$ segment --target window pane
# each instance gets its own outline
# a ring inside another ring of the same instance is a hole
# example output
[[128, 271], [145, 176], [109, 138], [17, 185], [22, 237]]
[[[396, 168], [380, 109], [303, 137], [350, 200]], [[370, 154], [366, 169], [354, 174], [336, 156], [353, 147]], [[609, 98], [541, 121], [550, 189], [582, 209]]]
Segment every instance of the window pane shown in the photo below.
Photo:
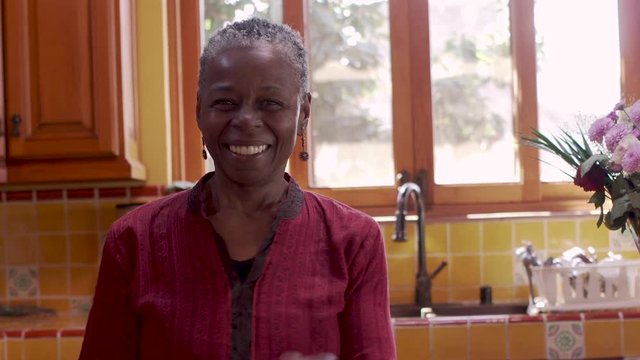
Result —
[[310, 121], [312, 153], [311, 185], [317, 187], [344, 187], [389, 186], [394, 184], [394, 169], [392, 139], [390, 57], [388, 1], [374, 0], [310, 0], [309, 5], [309, 56], [311, 72], [312, 112]]
[[430, 0], [429, 6], [431, 69], [433, 102], [435, 182], [439, 184], [470, 184], [514, 182], [519, 181], [512, 114], [509, 13], [507, 0]]
[[[582, 0], [537, 0], [535, 4], [535, 18], [537, 53], [537, 87], [539, 127], [544, 133], [557, 134], [561, 128], [579, 134], [579, 128], [586, 132], [591, 122], [597, 117], [606, 115], [620, 99], [620, 56], [618, 32], [618, 16], [617, 1], [605, 0], [586, 1]], [[570, 181], [571, 179], [564, 171], [572, 175], [574, 171], [560, 159], [548, 153], [541, 152], [541, 180], [547, 182]]]
[[204, 34], [203, 41], [205, 41], [219, 29], [228, 23], [254, 17], [264, 18], [278, 23], [282, 22], [282, 0], [200, 0], [204, 2], [203, 13], [203, 26]]

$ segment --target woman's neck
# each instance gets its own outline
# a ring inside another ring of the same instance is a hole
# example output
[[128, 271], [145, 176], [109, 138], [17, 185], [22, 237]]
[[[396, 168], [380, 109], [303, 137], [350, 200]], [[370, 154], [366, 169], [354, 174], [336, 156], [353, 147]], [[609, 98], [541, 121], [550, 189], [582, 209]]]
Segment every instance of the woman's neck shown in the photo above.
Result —
[[283, 176], [266, 183], [250, 185], [239, 184], [230, 180], [224, 176], [219, 176], [216, 173], [208, 184], [211, 189], [211, 194], [213, 195], [212, 204], [217, 211], [224, 209], [236, 211], [249, 214], [273, 209], [280, 201], [286, 192], [288, 184]]

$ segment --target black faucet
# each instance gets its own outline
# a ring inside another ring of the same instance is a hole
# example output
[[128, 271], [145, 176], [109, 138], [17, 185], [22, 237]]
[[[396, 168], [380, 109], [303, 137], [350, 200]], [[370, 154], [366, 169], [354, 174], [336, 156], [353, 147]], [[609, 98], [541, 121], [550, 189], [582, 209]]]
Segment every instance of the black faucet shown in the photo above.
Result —
[[407, 199], [413, 193], [417, 209], [418, 242], [417, 257], [418, 261], [416, 279], [415, 304], [420, 307], [427, 307], [432, 304], [431, 293], [431, 280], [448, 264], [445, 260], [436, 268], [432, 274], [427, 273], [426, 263], [424, 209], [421, 189], [416, 183], [410, 182], [406, 182], [398, 188], [395, 229], [393, 237], [393, 241], [407, 241], [405, 230], [405, 222]]

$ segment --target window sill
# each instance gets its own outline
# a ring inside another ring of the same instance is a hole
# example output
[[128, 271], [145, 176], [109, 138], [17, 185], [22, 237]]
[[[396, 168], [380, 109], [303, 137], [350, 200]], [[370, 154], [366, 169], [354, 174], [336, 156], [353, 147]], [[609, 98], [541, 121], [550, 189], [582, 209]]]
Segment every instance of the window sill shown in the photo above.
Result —
[[[584, 200], [571, 200], [569, 201], [548, 201], [532, 203], [511, 203], [436, 205], [427, 206], [425, 213], [425, 223], [453, 222], [458, 221], [475, 221], [525, 219], [532, 218], [537, 219], [555, 217], [591, 217], [599, 215], [599, 211]], [[362, 210], [375, 218], [378, 222], [383, 223], [395, 221], [395, 209], [383, 208], [367, 208]], [[410, 221], [417, 219], [417, 215], [410, 215], [406, 218]], [[408, 213], [413, 214], [413, 210]]]

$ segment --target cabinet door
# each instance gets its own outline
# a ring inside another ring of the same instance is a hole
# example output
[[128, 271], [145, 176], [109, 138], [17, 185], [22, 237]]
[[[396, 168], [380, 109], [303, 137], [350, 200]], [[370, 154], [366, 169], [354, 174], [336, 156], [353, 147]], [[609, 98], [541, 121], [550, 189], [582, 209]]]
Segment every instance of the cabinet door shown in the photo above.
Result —
[[[136, 151], [135, 100], [133, 65], [132, 5], [129, 1], [95, 0], [4, 0], [4, 10], [6, 125], [6, 133], [9, 182], [23, 182], [55, 180], [98, 180], [139, 178], [145, 175], [138, 162], [132, 159], [130, 151]], [[52, 166], [69, 174], [50, 174]]]
[[21, 1], [5, 1], [6, 45], [5, 49], [6, 63], [8, 71], [6, 75], [9, 154], [11, 158], [58, 158], [117, 155], [116, 128], [118, 121], [116, 98], [117, 94], [116, 65], [109, 48], [114, 48], [115, 36], [108, 22], [114, 20], [113, 11], [106, 1], [74, 0], [39, 0]]
[[[4, 118], [5, 111], [4, 110], [4, 105], [5, 101], [4, 96], [4, 87], [0, 86], [0, 183], [6, 182], [7, 178], [6, 157], [5, 129]], [[4, 75], [3, 58], [2, 54], [3, 50], [3, 22], [2, 17], [3, 11], [2, 6], [2, 0], [0, 0], [0, 85], [3, 84], [4, 82]]]

